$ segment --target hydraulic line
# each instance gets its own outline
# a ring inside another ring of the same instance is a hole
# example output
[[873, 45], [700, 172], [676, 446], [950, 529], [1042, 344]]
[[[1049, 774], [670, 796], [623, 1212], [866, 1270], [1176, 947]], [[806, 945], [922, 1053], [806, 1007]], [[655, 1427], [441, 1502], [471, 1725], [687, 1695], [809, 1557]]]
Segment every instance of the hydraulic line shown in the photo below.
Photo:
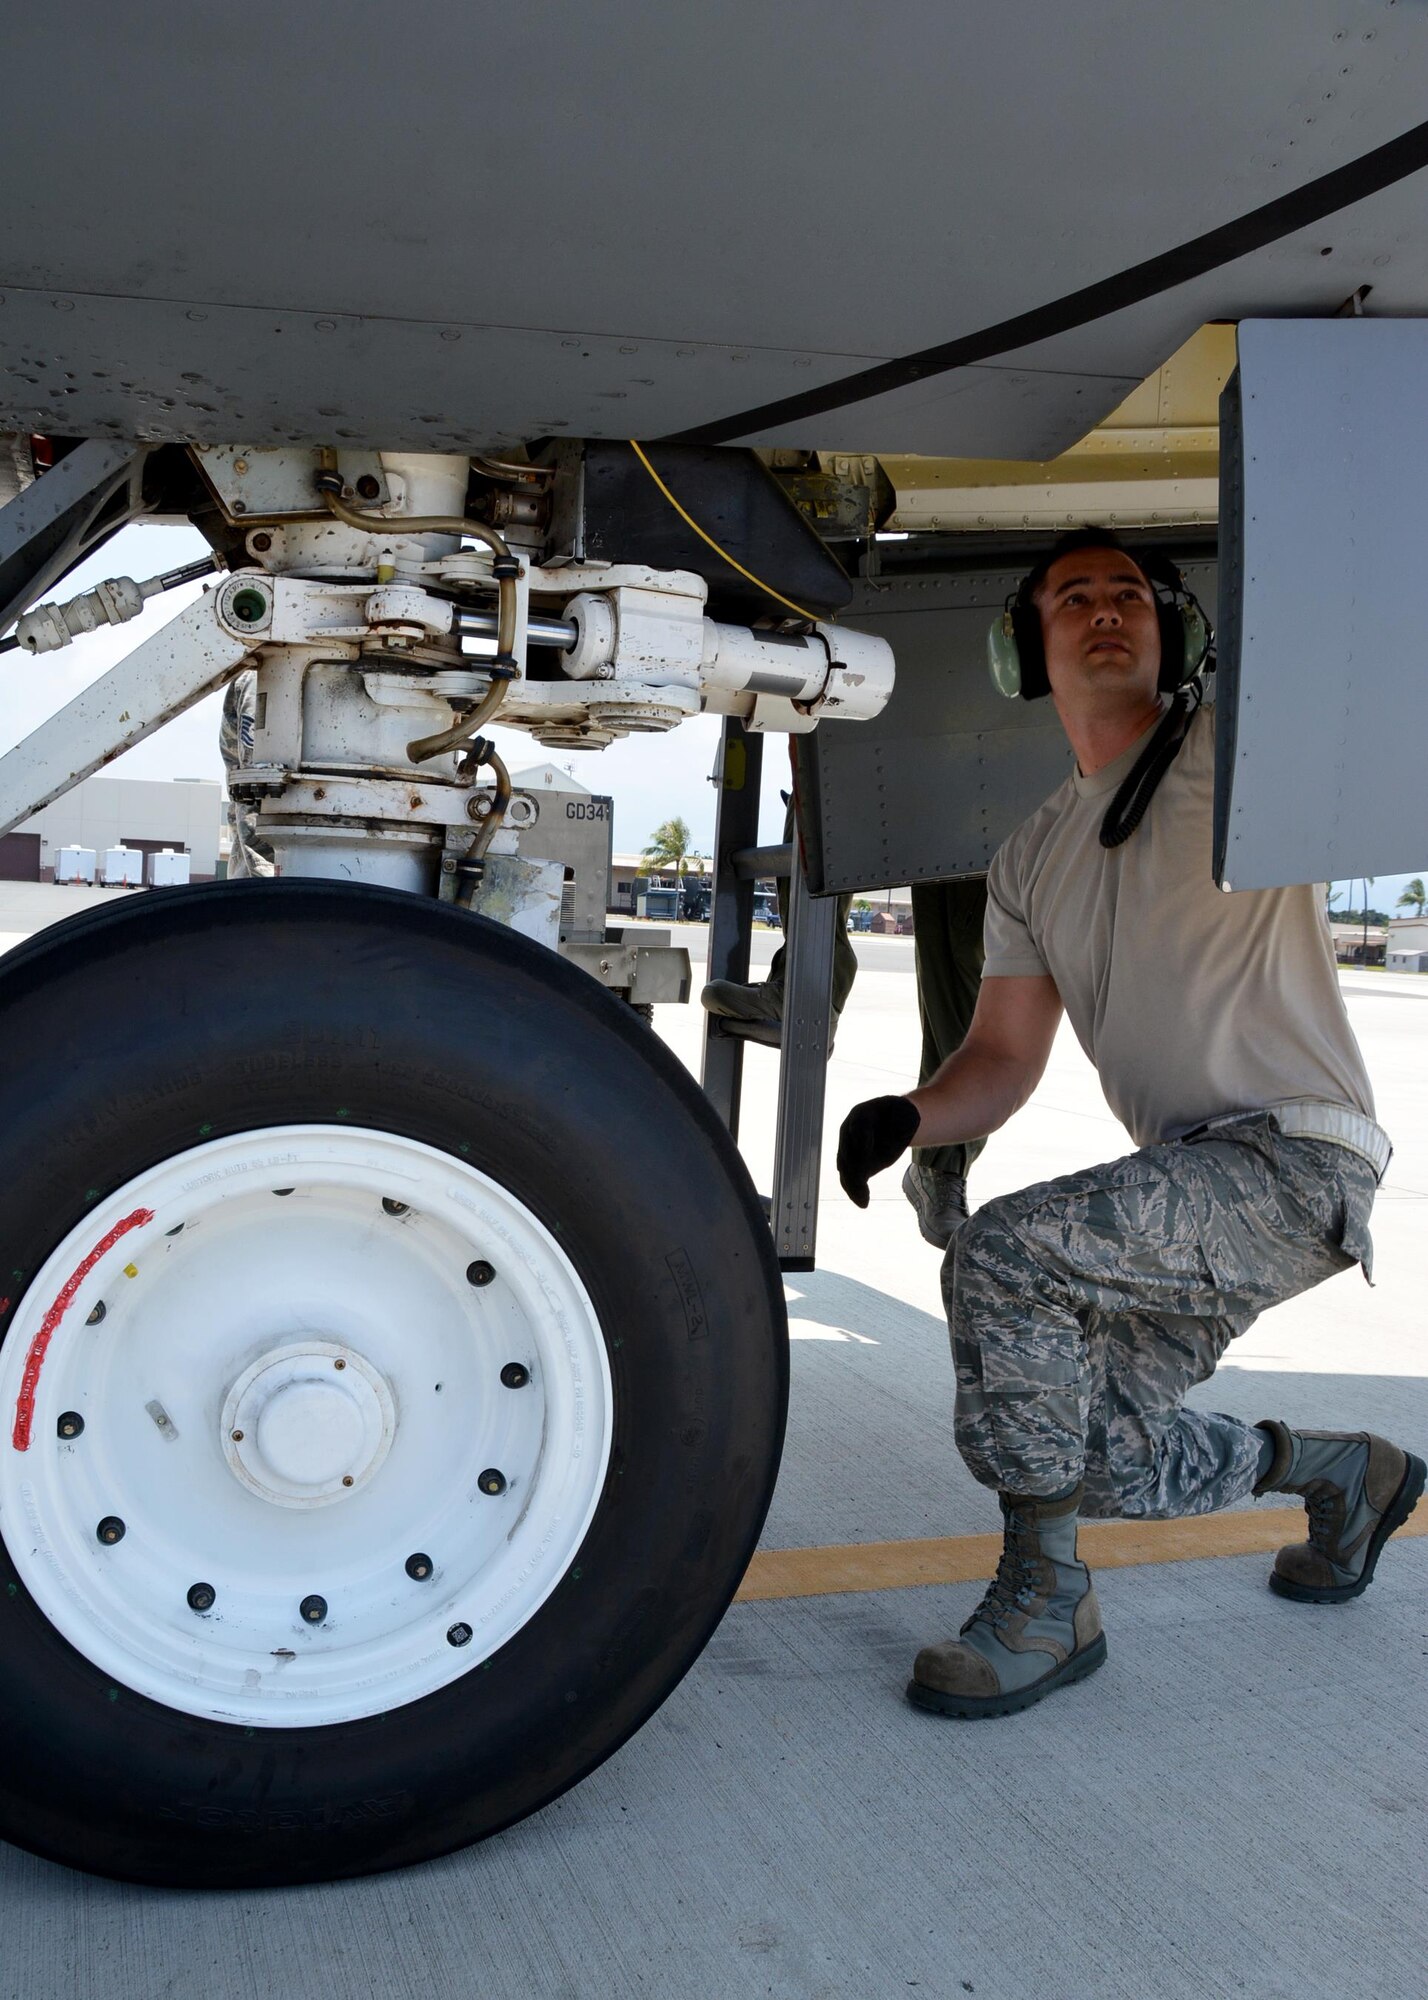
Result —
[[420, 764], [446, 751], [465, 746], [491, 717], [503, 701], [509, 681], [505, 678], [495, 678], [479, 704], [450, 728], [426, 737], [412, 740], [407, 746], [407, 755], [413, 763]]
[[473, 467], [480, 473], [498, 482], [528, 486], [535, 482], [546, 483], [552, 475], [550, 468], [495, 459], [473, 454], [471, 460]]
[[458, 866], [458, 886], [455, 899], [458, 906], [469, 909], [484, 872], [484, 858], [503, 822], [512, 794], [512, 785], [508, 768], [489, 740], [477, 737], [468, 751], [467, 768], [474, 769], [485, 764], [495, 773], [495, 788], [492, 809], [474, 835], [470, 846]]
[[481, 540], [492, 549], [496, 557], [494, 571], [499, 593], [500, 618], [497, 635], [498, 657], [514, 666], [514, 647], [517, 610], [515, 584], [520, 568], [501, 534], [484, 523], [460, 516], [384, 516], [347, 506], [327, 482], [340, 480], [338, 473], [319, 473], [319, 490], [329, 511], [344, 524], [368, 532], [379, 530], [390, 537], [437, 533]]
[[514, 651], [517, 616], [516, 582], [520, 567], [501, 534], [484, 523], [461, 516], [383, 516], [347, 506], [341, 498], [341, 477], [327, 466], [317, 475], [317, 487], [330, 513], [345, 525], [367, 532], [378, 530], [391, 537], [438, 533], [480, 540], [494, 551], [493, 573], [498, 587], [497, 655], [488, 668], [492, 675], [492, 686], [475, 711], [447, 731], [415, 741], [407, 747], [412, 761], [419, 763], [459, 745], [490, 718], [504, 698], [507, 684], [520, 674]]

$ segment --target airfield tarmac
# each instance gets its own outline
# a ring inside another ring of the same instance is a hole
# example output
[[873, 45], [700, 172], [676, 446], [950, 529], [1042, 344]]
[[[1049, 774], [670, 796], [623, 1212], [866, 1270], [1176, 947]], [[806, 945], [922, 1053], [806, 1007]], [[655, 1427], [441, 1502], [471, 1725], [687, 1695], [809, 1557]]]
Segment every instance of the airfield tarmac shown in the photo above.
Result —
[[[482, 1847], [395, 1876], [313, 1889], [223, 1896], [144, 1891], [88, 1879], [0, 1847], [0, 1997], [370, 2000], [684, 2000], [877, 2000], [913, 1992], [948, 2000], [1203, 2000], [1244, 1993], [1266, 2000], [1422, 2000], [1428, 1936], [1422, 1865], [1428, 1819], [1428, 1506], [1393, 1543], [1365, 1597], [1343, 1608], [1287, 1604], [1263, 1587], [1282, 1518], [1278, 1501], [1188, 1524], [1100, 1525], [1086, 1536], [1110, 1643], [1104, 1670], [1018, 1718], [967, 1726], [912, 1711], [901, 1693], [917, 1645], [953, 1631], [974, 1605], [993, 1559], [996, 1506], [956, 1459], [937, 1254], [922, 1243], [892, 1171], [861, 1214], [841, 1197], [832, 1163], [838, 1121], [855, 1101], [914, 1081], [918, 1044], [911, 940], [858, 938], [860, 972], [830, 1066], [818, 1272], [788, 1279], [793, 1365], [788, 1445], [760, 1556], [705, 1656], [648, 1726], [578, 1790]], [[1192, 1401], [1252, 1418], [1385, 1431], [1422, 1452], [1428, 1443], [1428, 978], [1346, 971], [1340, 979], [1396, 1151], [1375, 1212], [1376, 1287], [1353, 1271], [1261, 1318]], [[1036, 1098], [988, 1147], [971, 1180], [973, 1202], [1128, 1149], [1074, 1040], [1063, 1030]], [[775, 1057], [754, 1046], [746, 1053], [743, 1147], [764, 1187], [772, 1154]], [[0, 884], [0, 947], [103, 893]], [[701, 1021], [695, 1007], [657, 1009], [656, 1027], [697, 1073]], [[757, 933], [754, 963], [766, 964], [778, 938]], [[699, 964], [707, 931], [678, 930]]]

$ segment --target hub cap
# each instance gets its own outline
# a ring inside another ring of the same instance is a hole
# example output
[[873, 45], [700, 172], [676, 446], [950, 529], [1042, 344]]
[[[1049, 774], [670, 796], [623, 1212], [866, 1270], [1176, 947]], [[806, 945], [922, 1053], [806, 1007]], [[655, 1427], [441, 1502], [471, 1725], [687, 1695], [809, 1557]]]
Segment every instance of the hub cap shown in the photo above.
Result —
[[272, 1727], [334, 1723], [386, 1711], [444, 1686], [485, 1659], [525, 1624], [569, 1570], [596, 1508], [608, 1461], [612, 1418], [609, 1364], [591, 1301], [559, 1244], [524, 1205], [475, 1168], [419, 1143], [372, 1130], [287, 1126], [211, 1142], [170, 1160], [113, 1194], [60, 1245], [17, 1309], [0, 1357], [0, 1530], [25, 1586], [68, 1641], [116, 1681], [186, 1713]]
[[322, 1505], [352, 1496], [386, 1458], [397, 1422], [389, 1385], [363, 1357], [332, 1342], [314, 1341], [276, 1349], [252, 1364], [237, 1380], [225, 1401], [219, 1428], [222, 1447], [233, 1472], [250, 1491], [278, 1504], [297, 1507]]

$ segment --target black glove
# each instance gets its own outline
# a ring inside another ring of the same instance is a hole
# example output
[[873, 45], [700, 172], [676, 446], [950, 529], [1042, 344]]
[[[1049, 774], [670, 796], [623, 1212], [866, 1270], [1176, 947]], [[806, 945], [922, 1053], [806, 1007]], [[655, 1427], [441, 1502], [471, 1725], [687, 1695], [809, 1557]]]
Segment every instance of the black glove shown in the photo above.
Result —
[[912, 1141], [920, 1124], [920, 1113], [907, 1097], [883, 1096], [857, 1104], [844, 1121], [840, 1131], [836, 1168], [844, 1191], [859, 1208], [867, 1208], [869, 1201], [868, 1177], [893, 1164]]

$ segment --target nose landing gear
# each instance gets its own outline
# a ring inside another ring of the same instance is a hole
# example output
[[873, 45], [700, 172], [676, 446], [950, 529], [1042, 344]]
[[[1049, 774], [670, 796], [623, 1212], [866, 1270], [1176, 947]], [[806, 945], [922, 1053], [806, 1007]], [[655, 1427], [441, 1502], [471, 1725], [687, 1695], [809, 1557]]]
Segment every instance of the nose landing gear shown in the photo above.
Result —
[[722, 1614], [753, 1548], [773, 1482], [786, 1392], [782, 1289], [766, 1229], [738, 1157], [690, 1079], [627, 1010], [555, 955], [471, 914], [396, 892], [305, 880], [162, 892], [58, 926], [0, 964], [0, 1026], [12, 1061], [0, 1086], [0, 1158], [9, 1188], [4, 1265], [15, 1271], [0, 1350], [0, 1713], [9, 1719], [0, 1782], [0, 1835], [59, 1860], [141, 1881], [216, 1886], [326, 1879], [418, 1860], [482, 1836], [552, 1798], [609, 1754], [670, 1692]]

